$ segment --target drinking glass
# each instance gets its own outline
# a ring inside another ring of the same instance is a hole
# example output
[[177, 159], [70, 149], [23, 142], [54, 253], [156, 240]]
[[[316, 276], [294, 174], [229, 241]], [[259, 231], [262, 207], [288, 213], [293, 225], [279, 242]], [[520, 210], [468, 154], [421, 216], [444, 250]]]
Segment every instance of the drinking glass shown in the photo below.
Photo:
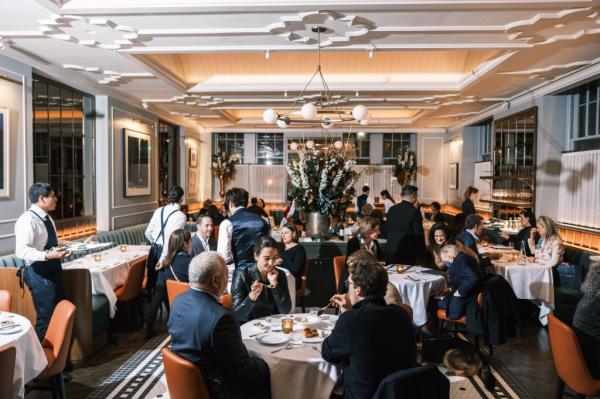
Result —
[[120, 246], [120, 251], [122, 252], [126, 252], [127, 250], [127, 245], [123, 244], [121, 245]]

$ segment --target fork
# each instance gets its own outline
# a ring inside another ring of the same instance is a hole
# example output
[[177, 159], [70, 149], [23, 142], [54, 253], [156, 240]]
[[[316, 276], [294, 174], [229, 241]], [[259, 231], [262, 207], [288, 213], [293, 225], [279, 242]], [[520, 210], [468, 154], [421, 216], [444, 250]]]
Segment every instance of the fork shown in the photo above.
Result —
[[292, 342], [288, 342], [286, 345], [273, 351], [271, 351], [271, 354], [277, 353], [285, 349], [286, 350], [292, 349], [293, 345]]

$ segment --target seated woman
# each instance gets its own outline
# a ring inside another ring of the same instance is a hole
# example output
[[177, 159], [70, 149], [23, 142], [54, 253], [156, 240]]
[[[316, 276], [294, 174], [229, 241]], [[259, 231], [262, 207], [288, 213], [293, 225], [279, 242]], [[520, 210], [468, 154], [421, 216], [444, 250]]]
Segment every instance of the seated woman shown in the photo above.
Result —
[[429, 232], [429, 246], [428, 250], [431, 256], [436, 267], [440, 270], [445, 270], [446, 268], [443, 261], [441, 257], [441, 250], [448, 242], [449, 238], [449, 234], [448, 229], [444, 223], [435, 223], [431, 228]]
[[241, 324], [251, 320], [275, 314], [288, 314], [291, 310], [291, 300], [286, 277], [284, 272], [278, 270], [275, 265], [279, 257], [278, 243], [269, 236], [258, 237], [254, 247], [254, 254], [256, 263], [238, 272], [232, 284], [233, 317]]
[[516, 235], [508, 235], [508, 233], [502, 233], [501, 236], [506, 239], [506, 243], [512, 243], [515, 249], [520, 250], [523, 245], [525, 246], [526, 256], [534, 256], [528, 244], [529, 239], [531, 234], [531, 229], [536, 227], [536, 221], [535, 216], [532, 212], [528, 211], [522, 211], [519, 218], [521, 228]]
[[596, 379], [600, 379], [600, 263], [595, 263], [591, 265], [581, 289], [584, 295], [577, 305], [572, 324], [579, 341], [585, 361], [592, 377]]
[[430, 204], [432, 211], [431, 216], [431, 220], [436, 223], [445, 223], [445, 220], [441, 211], [441, 206], [439, 202], [435, 201]]
[[190, 231], [183, 229], [177, 229], [172, 232], [169, 239], [168, 249], [168, 253], [159, 270], [156, 284], [153, 296], [146, 312], [144, 319], [146, 323], [145, 328], [146, 337], [149, 338], [155, 335], [153, 326], [156, 314], [162, 303], [169, 309], [166, 287], [166, 280], [174, 280], [188, 283], [188, 268], [192, 258], [189, 254], [192, 247], [192, 239]]
[[281, 235], [284, 246], [284, 250], [282, 256], [278, 261], [277, 265], [286, 269], [296, 278], [296, 288], [299, 288], [302, 282], [302, 273], [303, 273], [306, 261], [306, 253], [305, 248], [298, 244], [298, 234], [295, 225], [287, 223], [281, 227]]
[[[546, 216], [539, 216], [536, 221], [536, 227], [531, 229], [528, 244], [531, 249], [535, 249], [535, 256], [536, 262], [543, 264], [547, 266], [555, 267], [562, 261], [564, 253], [564, 246], [561, 237], [559, 236], [555, 222], [550, 218]], [[539, 232], [539, 239], [536, 244], [536, 237]]]
[[470, 301], [474, 300], [479, 286], [479, 279], [469, 264], [470, 260], [468, 255], [460, 251], [456, 245], [448, 244], [441, 249], [441, 256], [448, 268], [451, 289], [438, 301], [438, 307], [446, 310], [447, 318], [451, 320], [455, 320], [460, 318], [465, 315], [467, 307]]

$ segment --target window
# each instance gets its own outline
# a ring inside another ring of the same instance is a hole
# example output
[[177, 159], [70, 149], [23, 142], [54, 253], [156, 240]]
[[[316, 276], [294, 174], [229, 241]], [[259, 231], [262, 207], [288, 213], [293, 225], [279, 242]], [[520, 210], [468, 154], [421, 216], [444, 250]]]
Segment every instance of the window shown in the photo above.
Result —
[[364, 132], [359, 132], [357, 133], [351, 133], [343, 136], [343, 142], [346, 143], [346, 140], [353, 145], [355, 150], [355, 159], [357, 163], [363, 165], [367, 165], [371, 163], [370, 156], [370, 146], [369, 135]]
[[283, 134], [279, 133], [270, 133], [264, 134], [260, 133], [256, 135], [256, 160], [257, 164], [274, 165], [283, 165], [284, 161], [283, 141]]
[[600, 111], [599, 107], [600, 85], [600, 79], [580, 86], [572, 90], [571, 105], [572, 114], [571, 123], [571, 131], [572, 149], [576, 151], [582, 151], [600, 148]]
[[472, 127], [478, 139], [478, 145], [479, 157], [480, 161], [491, 161], [492, 153], [492, 144], [491, 135], [492, 121], [488, 120], [473, 126]]
[[214, 154], [220, 153], [224, 153], [228, 155], [235, 153], [239, 154], [240, 158], [240, 163], [243, 163], [243, 159], [244, 153], [243, 149], [244, 145], [244, 133], [215, 133], [215, 141]]
[[402, 149], [406, 147], [414, 151], [416, 150], [416, 133], [385, 133], [383, 139], [383, 163], [385, 164], [392, 165], [396, 163], [398, 154], [401, 154]]
[[69, 87], [34, 74], [33, 81], [33, 148], [34, 182], [48, 182], [55, 188], [58, 200], [57, 208], [52, 213], [53, 219], [60, 220], [94, 216], [95, 191], [94, 156], [94, 119], [86, 115], [93, 114], [94, 106], [93, 97], [77, 91]]

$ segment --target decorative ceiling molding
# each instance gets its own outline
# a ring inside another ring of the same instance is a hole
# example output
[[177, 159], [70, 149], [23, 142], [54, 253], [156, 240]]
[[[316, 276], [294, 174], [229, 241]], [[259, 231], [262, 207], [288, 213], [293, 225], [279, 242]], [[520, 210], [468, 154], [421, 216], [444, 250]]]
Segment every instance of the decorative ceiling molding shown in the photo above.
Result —
[[593, 60], [587, 61], [577, 61], [567, 64], [553, 65], [543, 68], [539, 68], [524, 70], [505, 72], [500, 72], [497, 74], [510, 75], [525, 75], [532, 79], [536, 79], [547, 80], [552, 79], [569, 72], [588, 66], [596, 64], [600, 62], [600, 57]]
[[119, 85], [125, 83], [129, 80], [139, 78], [152, 78], [156, 77], [151, 73], [147, 72], [123, 72], [123, 73], [110, 70], [104, 70], [98, 67], [86, 67], [74, 64], [63, 64], [64, 69], [103, 74], [104, 76], [103, 78], [97, 81], [99, 84], [108, 85]]
[[82, 16], [53, 14], [48, 20], [41, 20], [37, 21], [41, 24], [40, 30], [44, 35], [50, 38], [66, 41], [73, 42], [83, 46], [94, 47], [111, 50], [117, 50], [131, 48], [134, 44], [142, 42], [135, 28], [119, 25], [108, 19], [102, 18], [87, 18]]

